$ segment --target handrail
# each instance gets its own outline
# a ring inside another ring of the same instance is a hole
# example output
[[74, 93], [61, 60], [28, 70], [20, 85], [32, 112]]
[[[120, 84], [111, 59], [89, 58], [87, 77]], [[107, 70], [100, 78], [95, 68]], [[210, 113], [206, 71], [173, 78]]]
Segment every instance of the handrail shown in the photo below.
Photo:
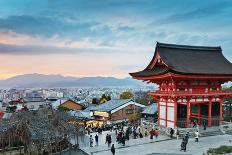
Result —
[[219, 95], [223, 94], [221, 95], [232, 95], [232, 91], [230, 90], [207, 90], [209, 91], [202, 90], [182, 91], [164, 91], [156, 90], [158, 91], [154, 91], [150, 92], [150, 94], [155, 95], [203, 95], [201, 94], [215, 95], [213, 94], [218, 95], [219, 93]]

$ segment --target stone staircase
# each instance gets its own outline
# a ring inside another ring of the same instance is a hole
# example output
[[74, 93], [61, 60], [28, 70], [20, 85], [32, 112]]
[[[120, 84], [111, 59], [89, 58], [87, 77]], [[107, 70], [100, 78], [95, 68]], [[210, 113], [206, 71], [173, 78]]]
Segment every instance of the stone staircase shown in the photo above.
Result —
[[199, 137], [205, 137], [212, 136], [223, 135], [224, 133], [219, 130], [211, 130], [207, 131], [207, 130], [199, 133], [202, 135]]
[[[226, 134], [222, 132], [219, 127], [212, 127], [208, 128], [205, 130], [204, 131], [202, 127], [199, 129], [200, 137], [204, 137], [213, 136], [221, 135]], [[195, 137], [195, 133], [197, 129], [195, 128], [179, 128], [180, 138], [183, 138], [188, 131], [189, 133], [191, 138], [194, 138]], [[232, 130], [231, 133], [232, 135]]]
[[[60, 153], [62, 155], [89, 155], [87, 153], [80, 149], [74, 150], [76, 149], [73, 149]], [[58, 152], [58, 154], [59, 154], [59, 153]]]

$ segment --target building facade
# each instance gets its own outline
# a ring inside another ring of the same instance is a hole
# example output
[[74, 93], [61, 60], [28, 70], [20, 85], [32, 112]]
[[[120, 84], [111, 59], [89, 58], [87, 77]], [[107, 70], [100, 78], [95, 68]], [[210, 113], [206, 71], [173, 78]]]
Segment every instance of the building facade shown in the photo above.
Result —
[[221, 47], [215, 47], [193, 46], [171, 44], [157, 43], [155, 53], [153, 58], [149, 64], [144, 70], [130, 74], [133, 78], [146, 81], [149, 83], [156, 83], [159, 87], [157, 91], [151, 92], [149, 94], [158, 101], [158, 121], [159, 125], [173, 128], [180, 127], [184, 127], [188, 128], [193, 121], [199, 124], [206, 124], [210, 127], [213, 125], [219, 125], [222, 120], [222, 103], [225, 98], [232, 96], [232, 92], [222, 90], [221, 84], [232, 80], [232, 64], [223, 56]]
[[113, 99], [103, 104], [96, 106], [92, 109], [90, 110], [92, 111], [94, 116], [96, 119], [111, 123], [119, 122], [128, 120], [128, 117], [132, 114], [136, 113], [140, 113], [146, 106], [145, 106], [141, 104], [137, 103], [130, 99]]

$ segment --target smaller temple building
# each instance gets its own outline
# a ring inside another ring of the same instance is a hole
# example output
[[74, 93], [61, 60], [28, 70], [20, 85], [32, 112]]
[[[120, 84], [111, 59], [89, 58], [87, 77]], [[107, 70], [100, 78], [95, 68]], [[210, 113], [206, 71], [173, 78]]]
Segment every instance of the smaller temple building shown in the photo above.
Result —
[[223, 56], [221, 47], [192, 46], [160, 43], [158, 42], [152, 59], [148, 66], [143, 70], [138, 72], [130, 73], [131, 76], [136, 79], [146, 81], [149, 83], [155, 83], [159, 86], [158, 90], [149, 93], [158, 103], [158, 124], [162, 126], [173, 128], [180, 127], [188, 128], [193, 121], [199, 124], [199, 125], [206, 124], [210, 127], [220, 125], [222, 118], [222, 111], [223, 113], [222, 104], [224, 99], [232, 96], [232, 92], [223, 90], [221, 85], [224, 83], [232, 80], [232, 64]]

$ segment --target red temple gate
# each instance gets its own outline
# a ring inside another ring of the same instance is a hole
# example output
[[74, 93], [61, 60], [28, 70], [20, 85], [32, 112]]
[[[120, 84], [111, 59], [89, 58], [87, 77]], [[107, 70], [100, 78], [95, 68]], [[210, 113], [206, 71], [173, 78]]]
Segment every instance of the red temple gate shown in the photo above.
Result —
[[206, 123], [209, 127], [213, 125], [219, 125], [222, 120], [222, 103], [225, 98], [232, 96], [232, 92], [222, 90], [222, 84], [232, 80], [232, 64], [222, 55], [222, 51], [220, 47], [214, 47], [192, 46], [157, 43], [155, 53], [153, 58], [149, 65], [144, 70], [130, 74], [133, 78], [146, 81], [149, 83], [155, 83], [159, 85], [159, 89], [156, 91], [148, 93], [158, 101], [158, 123], [163, 126], [175, 128], [178, 127], [184, 127], [188, 128], [190, 123], [194, 121], [200, 125]]

